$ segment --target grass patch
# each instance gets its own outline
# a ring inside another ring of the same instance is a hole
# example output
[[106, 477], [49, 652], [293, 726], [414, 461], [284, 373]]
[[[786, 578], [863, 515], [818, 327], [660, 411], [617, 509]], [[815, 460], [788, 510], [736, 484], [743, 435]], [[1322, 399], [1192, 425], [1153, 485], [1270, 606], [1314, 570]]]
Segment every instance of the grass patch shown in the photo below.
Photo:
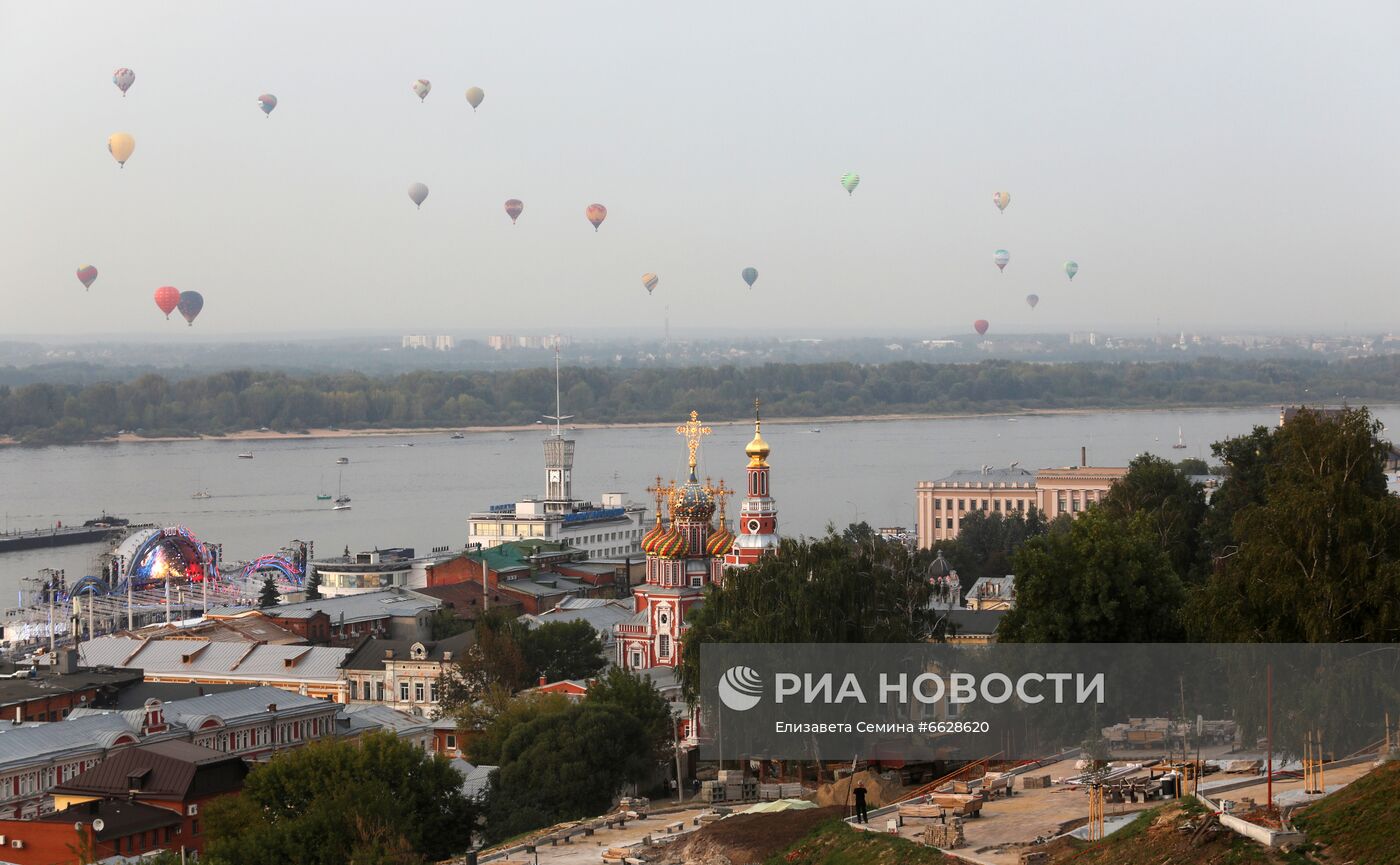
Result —
[[1341, 863], [1352, 862], [1370, 865], [1400, 865], [1400, 762], [1390, 761], [1306, 809], [1294, 818], [1294, 823], [1307, 833], [1309, 841], [1322, 846], [1324, 861]]
[[807, 836], [790, 846], [785, 852], [776, 854], [765, 860], [764, 865], [947, 865], [954, 860], [935, 849], [890, 835], [853, 829], [841, 820], [831, 820], [824, 823]]

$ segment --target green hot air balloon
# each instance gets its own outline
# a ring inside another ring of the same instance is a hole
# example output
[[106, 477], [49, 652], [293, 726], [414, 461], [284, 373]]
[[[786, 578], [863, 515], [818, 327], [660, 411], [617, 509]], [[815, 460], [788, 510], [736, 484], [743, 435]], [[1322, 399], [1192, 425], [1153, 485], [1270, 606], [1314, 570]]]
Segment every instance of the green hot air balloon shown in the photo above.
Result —
[[841, 177], [841, 186], [851, 195], [860, 183], [860, 176], [854, 172], [848, 172]]
[[1079, 269], [1079, 265], [1074, 260], [1069, 260], [1064, 264], [1064, 269], [1069, 279], [1073, 280]]
[[741, 273], [742, 278], [751, 289], [758, 277], [758, 271], [753, 267], [745, 267]]

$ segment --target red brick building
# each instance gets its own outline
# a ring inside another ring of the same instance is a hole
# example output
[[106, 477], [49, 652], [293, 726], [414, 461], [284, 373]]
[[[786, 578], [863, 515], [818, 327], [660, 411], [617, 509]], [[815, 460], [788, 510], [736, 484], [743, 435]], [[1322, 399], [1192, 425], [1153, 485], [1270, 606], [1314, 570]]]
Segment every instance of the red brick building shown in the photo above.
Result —
[[[178, 841], [172, 849], [183, 848], [192, 852], [202, 852], [204, 841], [200, 813], [210, 800], [240, 792], [249, 769], [241, 757], [194, 745], [186, 741], [169, 740], [116, 751], [97, 766], [54, 788], [52, 794], [57, 810], [109, 800], [125, 799], [163, 809], [180, 818], [173, 831]], [[161, 846], [170, 847], [170, 839], [165, 839]]]
[[[179, 850], [184, 841], [181, 818], [169, 810], [134, 801], [118, 800], [94, 800], [30, 820], [0, 819], [0, 836], [6, 840], [2, 861], [16, 865], [68, 865], [81, 861], [106, 861], [117, 856], [133, 856], [162, 849]], [[91, 854], [90, 858], [79, 858], [75, 850]]]

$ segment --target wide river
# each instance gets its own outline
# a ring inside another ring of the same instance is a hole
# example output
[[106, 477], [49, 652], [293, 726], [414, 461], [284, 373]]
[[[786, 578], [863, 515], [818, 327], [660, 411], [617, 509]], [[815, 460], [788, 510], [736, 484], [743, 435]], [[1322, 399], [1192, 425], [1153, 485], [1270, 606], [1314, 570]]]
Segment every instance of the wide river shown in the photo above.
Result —
[[[80, 523], [104, 511], [141, 523], [186, 524], [200, 539], [222, 543], [227, 562], [274, 552], [294, 538], [314, 541], [319, 555], [392, 546], [460, 548], [466, 541], [466, 513], [543, 492], [542, 427], [534, 431], [475, 433], [455, 441], [442, 434], [324, 439], [139, 443], [29, 449], [0, 448], [0, 510], [8, 530]], [[819, 427], [765, 421], [780, 530], [789, 535], [821, 533], [828, 523], [912, 527], [915, 483], [963, 468], [1017, 463], [1028, 468], [1073, 465], [1086, 446], [1091, 465], [1122, 465], [1143, 451], [1174, 459], [1210, 456], [1210, 443], [1278, 422], [1277, 407], [1211, 411], [1107, 412], [1079, 414], [824, 423]], [[621, 491], [638, 502], [649, 502], [645, 489], [656, 477], [681, 478], [687, 465], [684, 442], [668, 428], [576, 430], [575, 495], [595, 500], [603, 491]], [[69, 580], [93, 572], [102, 544], [0, 554], [0, 598], [14, 598], [21, 581], [45, 567], [66, 568]], [[741, 489], [752, 424], [719, 424], [703, 442], [701, 472]], [[335, 512], [315, 495], [341, 487], [353, 500], [352, 510]], [[1400, 406], [1382, 406], [1376, 412], [1382, 421], [1400, 421]], [[1180, 427], [1187, 448], [1174, 449]], [[255, 459], [237, 459], [240, 451], [253, 451]], [[191, 499], [201, 488], [212, 498]]]

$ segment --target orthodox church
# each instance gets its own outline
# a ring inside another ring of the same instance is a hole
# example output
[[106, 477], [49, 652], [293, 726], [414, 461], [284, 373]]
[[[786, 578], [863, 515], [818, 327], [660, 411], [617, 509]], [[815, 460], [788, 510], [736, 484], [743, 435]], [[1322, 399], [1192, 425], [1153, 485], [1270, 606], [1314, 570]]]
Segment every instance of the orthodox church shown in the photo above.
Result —
[[697, 474], [698, 452], [702, 437], [712, 434], [711, 428], [701, 423], [696, 412], [675, 431], [687, 440], [689, 474], [684, 484], [662, 483], [660, 476], [648, 491], [656, 496], [655, 524], [640, 542], [646, 556], [645, 581], [633, 589], [635, 615], [615, 626], [620, 666], [629, 669], [677, 666], [687, 612], [702, 602], [706, 586], [722, 584], [726, 568], [745, 567], [778, 549], [777, 511], [769, 489], [769, 446], [763, 438], [755, 400], [755, 435], [747, 446], [747, 494], [740, 509], [740, 534], [736, 536], [726, 522], [726, 499], [735, 492], [723, 483], [700, 482]]

